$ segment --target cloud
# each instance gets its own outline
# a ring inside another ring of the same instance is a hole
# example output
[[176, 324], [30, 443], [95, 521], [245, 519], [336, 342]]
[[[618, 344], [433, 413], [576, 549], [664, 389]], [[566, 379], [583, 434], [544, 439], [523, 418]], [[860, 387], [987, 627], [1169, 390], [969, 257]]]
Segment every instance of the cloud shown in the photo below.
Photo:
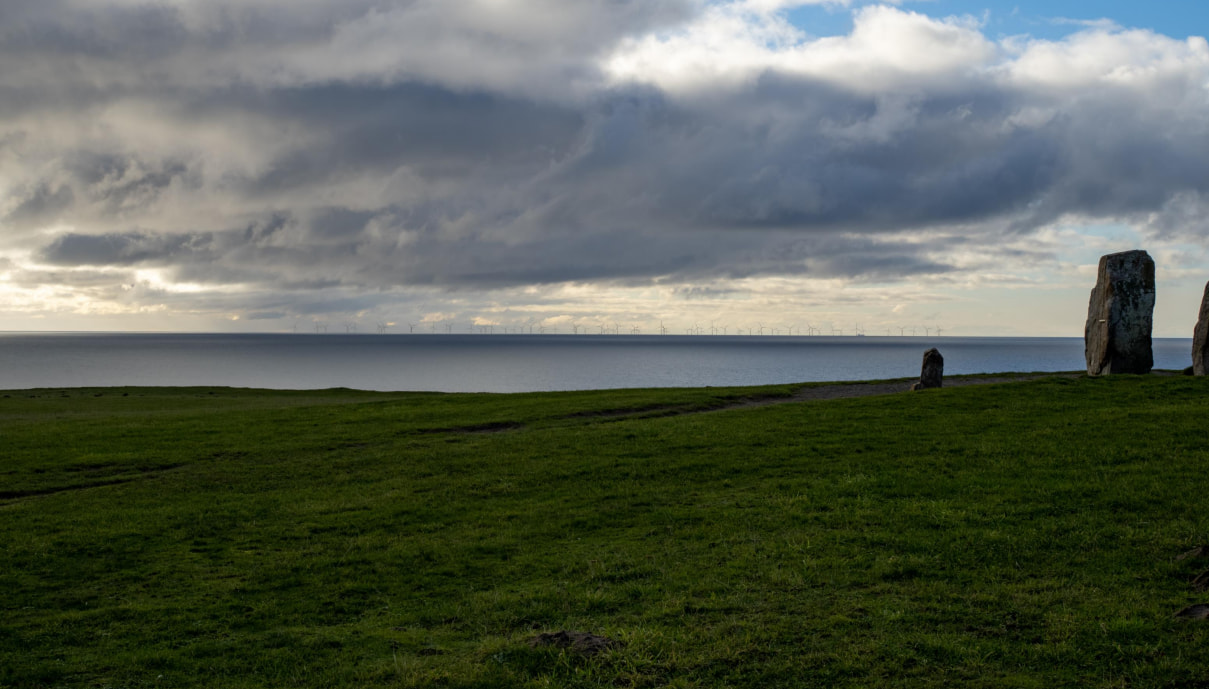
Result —
[[41, 252], [41, 258], [48, 264], [69, 266], [84, 265], [127, 266], [146, 263], [158, 264], [185, 250], [189, 250], [196, 240], [188, 236], [170, 235], [166, 236], [131, 233], [122, 235], [107, 234], [103, 235], [65, 234], [57, 237]]
[[770, 71], [836, 84], [845, 90], [871, 93], [920, 88], [943, 89], [969, 80], [994, 61], [999, 48], [979, 32], [978, 21], [968, 16], [938, 20], [884, 5], [866, 7], [855, 11], [852, 34], [811, 40], [779, 14], [750, 16], [741, 4], [716, 6], [677, 32], [647, 35], [625, 40], [607, 61], [610, 75], [618, 82], [643, 81], [675, 94], [715, 94], [719, 87], [740, 88]]
[[261, 88], [298, 88], [335, 83], [385, 84], [404, 83], [438, 84], [458, 90], [486, 89], [554, 96], [594, 77], [596, 55], [623, 36], [655, 29], [687, 18], [695, 7], [693, 0], [581, 0], [570, 4], [561, 0], [297, 0], [200, 0], [136, 2], [121, 0], [48, 0], [41, 2], [17, 1], [0, 14], [6, 28], [0, 30], [0, 55], [14, 63], [0, 79], [0, 85], [24, 85], [49, 78], [78, 88], [137, 89], [142, 87], [222, 89], [238, 83]]
[[[149, 300], [270, 314], [360, 311], [426, 291], [518, 290], [541, 285], [684, 285], [686, 299], [722, 298], [734, 288], [713, 282], [782, 276], [869, 284], [996, 272], [995, 249], [1064, 222], [1125, 222], [1155, 236], [1205, 243], [1202, 223], [1209, 196], [1209, 43], [1096, 25], [1059, 41], [987, 38], [976, 18], [932, 18], [883, 4], [855, 9], [849, 35], [811, 39], [786, 21], [787, 2], [481, 0], [178, 2], [18, 0], [0, 10], [0, 252], [24, 270], [22, 286], [37, 276], [71, 286], [63, 271], [156, 270], [166, 284], [140, 294]], [[192, 284], [194, 292], [170, 295], [172, 283]]]

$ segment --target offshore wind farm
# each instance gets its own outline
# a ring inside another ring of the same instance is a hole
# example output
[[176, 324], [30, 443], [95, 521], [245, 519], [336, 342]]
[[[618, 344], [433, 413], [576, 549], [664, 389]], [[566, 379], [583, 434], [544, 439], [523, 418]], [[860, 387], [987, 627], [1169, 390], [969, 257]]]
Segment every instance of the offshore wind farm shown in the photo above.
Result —
[[[715, 320], [706, 325], [696, 320], [690, 325], [668, 327], [662, 319], [653, 329], [650, 323], [635, 322], [626, 324], [595, 318], [578, 321], [562, 318], [551, 321], [534, 319], [505, 321], [477, 317], [465, 322], [449, 319], [421, 320], [417, 322], [380, 321], [375, 324], [376, 334], [403, 332], [407, 334], [536, 334], [608, 335], [679, 334], [694, 336], [744, 335], [751, 336], [851, 336], [862, 337], [870, 335], [901, 336], [942, 336], [945, 330], [938, 325], [891, 326], [871, 331], [860, 323], [853, 323], [847, 331], [843, 324], [827, 322], [817, 326], [809, 322], [787, 324], [779, 322], [766, 325], [761, 322], [733, 325]], [[328, 333], [327, 322], [317, 320], [312, 322], [315, 334]], [[345, 334], [360, 333], [358, 320], [345, 323]], [[295, 322], [290, 332], [297, 334], [307, 330], [299, 330], [299, 323]]]

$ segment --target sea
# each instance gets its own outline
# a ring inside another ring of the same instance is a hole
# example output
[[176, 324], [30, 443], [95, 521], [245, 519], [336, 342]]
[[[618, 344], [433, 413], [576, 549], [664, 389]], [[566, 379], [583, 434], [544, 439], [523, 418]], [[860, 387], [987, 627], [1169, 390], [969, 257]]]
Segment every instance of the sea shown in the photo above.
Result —
[[[347, 388], [378, 391], [513, 392], [659, 387], [739, 386], [803, 382], [868, 380], [919, 376], [923, 352], [936, 346], [945, 358], [945, 375], [982, 373], [1079, 371], [1084, 368], [1083, 338], [1050, 338], [623, 335], [294, 334], [0, 333], [0, 390], [113, 386], [216, 386], [277, 389]], [[1191, 339], [1154, 339], [1155, 368], [1181, 369], [1191, 364]]]

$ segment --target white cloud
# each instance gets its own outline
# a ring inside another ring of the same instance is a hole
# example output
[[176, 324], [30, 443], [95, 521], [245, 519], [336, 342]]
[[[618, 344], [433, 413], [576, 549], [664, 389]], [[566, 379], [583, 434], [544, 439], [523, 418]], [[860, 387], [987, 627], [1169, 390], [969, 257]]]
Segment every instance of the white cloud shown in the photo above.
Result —
[[1188, 95], [1203, 96], [1209, 62], [1209, 42], [1198, 36], [1178, 40], [1146, 31], [1118, 31], [1094, 29], [1077, 33], [1061, 41], [1014, 41], [1009, 46], [1015, 54], [1003, 67], [1012, 85], [1025, 88], [1064, 89], [1063, 96], [1066, 89], [1131, 88], [1152, 96], [1161, 96], [1170, 91], [1189, 91]]
[[837, 7], [847, 7], [852, 4], [852, 0], [739, 0], [732, 5], [742, 11], [763, 14], [771, 14], [794, 8], [817, 5], [823, 5]]
[[748, 15], [739, 6], [729, 5], [712, 8], [677, 33], [648, 35], [624, 41], [606, 64], [614, 82], [637, 81], [651, 83], [671, 93], [714, 90], [724, 85], [749, 84], [767, 70], [799, 75], [866, 92], [919, 88], [927, 84], [964, 76], [992, 66], [1000, 50], [980, 33], [977, 20], [966, 17], [938, 20], [886, 6], [867, 7], [856, 11], [851, 35], [809, 39], [783, 17], [775, 15]]

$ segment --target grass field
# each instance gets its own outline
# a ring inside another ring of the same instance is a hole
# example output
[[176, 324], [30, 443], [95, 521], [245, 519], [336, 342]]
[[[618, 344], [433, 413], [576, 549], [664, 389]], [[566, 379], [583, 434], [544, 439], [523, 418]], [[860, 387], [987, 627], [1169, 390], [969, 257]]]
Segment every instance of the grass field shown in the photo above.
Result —
[[[1209, 379], [1119, 376], [1106, 379], [1069, 378], [862, 398], [719, 410], [739, 398], [788, 396], [794, 388], [653, 390], [497, 395], [165, 389], [42, 390], [0, 392], [0, 687], [1071, 687], [1209, 687], [1209, 623], [1175, 618], [1174, 611], [1209, 599], [1190, 584], [1209, 560], [1178, 555], [1209, 541]], [[606, 635], [622, 644], [595, 656], [528, 645], [535, 635], [562, 629]]]

